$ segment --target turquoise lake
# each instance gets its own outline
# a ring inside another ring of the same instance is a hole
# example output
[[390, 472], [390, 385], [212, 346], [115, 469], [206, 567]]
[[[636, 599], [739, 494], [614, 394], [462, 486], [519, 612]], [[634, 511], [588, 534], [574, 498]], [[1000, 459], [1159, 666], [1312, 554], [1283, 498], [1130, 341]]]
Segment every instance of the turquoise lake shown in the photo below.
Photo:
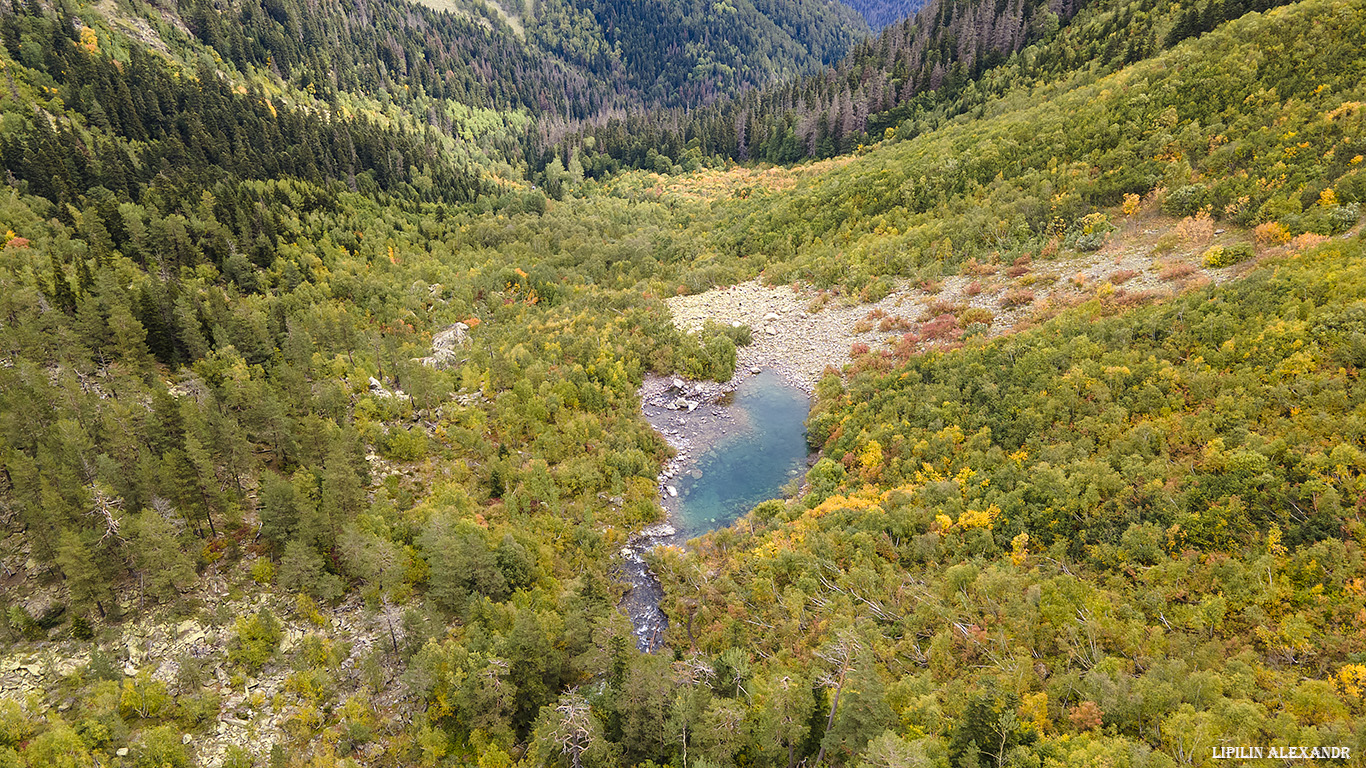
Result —
[[780, 496], [782, 487], [804, 472], [808, 452], [804, 424], [809, 412], [809, 400], [803, 391], [786, 383], [775, 373], [765, 371], [745, 378], [737, 387], [729, 404], [733, 414], [735, 429], [699, 457], [692, 472], [684, 474], [675, 481], [679, 494], [676, 524], [686, 535], [699, 535], [715, 528], [727, 525], [762, 501]]

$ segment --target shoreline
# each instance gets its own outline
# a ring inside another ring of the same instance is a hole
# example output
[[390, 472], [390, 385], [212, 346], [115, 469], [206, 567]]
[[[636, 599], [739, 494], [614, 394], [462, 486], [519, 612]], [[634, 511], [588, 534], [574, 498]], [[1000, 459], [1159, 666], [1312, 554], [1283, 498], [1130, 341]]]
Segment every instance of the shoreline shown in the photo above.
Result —
[[[738, 368], [727, 382], [695, 382], [672, 376], [647, 376], [638, 392], [642, 415], [677, 453], [665, 464], [656, 479], [657, 501], [665, 513], [665, 520], [632, 533], [620, 550], [622, 577], [631, 586], [619, 604], [630, 617], [640, 651], [651, 652], [660, 645], [669, 623], [660, 606], [664, 593], [663, 587], [645, 559], [648, 552], [659, 546], [679, 546], [701, 533], [684, 529], [680, 514], [681, 497], [672, 481], [685, 473], [695, 471], [700, 456], [749, 426], [747, 413], [727, 402], [728, 396], [749, 379], [763, 370], [757, 367]], [[795, 384], [790, 377], [779, 374], [785, 384]], [[810, 399], [809, 390], [797, 386]]]
[[671, 376], [648, 376], [639, 391], [642, 415], [677, 453], [665, 463], [656, 479], [660, 505], [667, 513], [666, 522], [675, 527], [679, 500], [671, 480], [695, 468], [699, 456], [746, 426], [744, 413], [732, 408], [725, 400], [748, 378], [755, 374], [749, 370], [742, 372], [738, 369], [728, 382], [694, 382]]

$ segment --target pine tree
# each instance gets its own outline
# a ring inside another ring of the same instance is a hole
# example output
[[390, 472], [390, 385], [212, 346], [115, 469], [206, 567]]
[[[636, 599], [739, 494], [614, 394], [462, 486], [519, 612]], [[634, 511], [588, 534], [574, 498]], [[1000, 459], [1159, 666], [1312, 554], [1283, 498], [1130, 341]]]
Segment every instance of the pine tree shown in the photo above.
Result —
[[322, 555], [310, 545], [302, 541], [296, 540], [289, 543], [281, 560], [278, 576], [280, 587], [304, 593], [321, 600], [330, 601], [340, 596], [344, 591], [341, 579], [334, 574], [328, 572]]
[[280, 552], [292, 538], [299, 523], [300, 515], [297, 505], [296, 484], [271, 471], [264, 471], [260, 478], [257, 513], [260, 520], [260, 535], [273, 544]]
[[94, 550], [97, 545], [91, 538], [68, 529], [61, 532], [56, 555], [56, 562], [63, 575], [73, 603], [81, 607], [93, 606], [99, 610], [101, 616], [107, 615], [104, 603], [108, 602], [113, 593], [109, 577], [99, 566]]
[[184, 522], [168, 501], [155, 497], [151, 509], [145, 510], [138, 516], [131, 541], [135, 559], [144, 591], [158, 601], [170, 600], [193, 584], [195, 574], [192, 561], [179, 539]]

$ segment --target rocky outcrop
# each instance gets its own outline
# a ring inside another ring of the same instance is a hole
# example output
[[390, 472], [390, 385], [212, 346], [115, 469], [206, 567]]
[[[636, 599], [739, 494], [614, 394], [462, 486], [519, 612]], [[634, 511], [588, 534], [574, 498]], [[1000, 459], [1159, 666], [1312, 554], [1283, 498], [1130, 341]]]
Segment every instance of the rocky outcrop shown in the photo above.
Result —
[[463, 362], [465, 358], [460, 354], [460, 350], [468, 343], [468, 336], [469, 326], [462, 322], [458, 322], [433, 335], [432, 343], [432, 355], [417, 360], [428, 367], [446, 368], [453, 367]]

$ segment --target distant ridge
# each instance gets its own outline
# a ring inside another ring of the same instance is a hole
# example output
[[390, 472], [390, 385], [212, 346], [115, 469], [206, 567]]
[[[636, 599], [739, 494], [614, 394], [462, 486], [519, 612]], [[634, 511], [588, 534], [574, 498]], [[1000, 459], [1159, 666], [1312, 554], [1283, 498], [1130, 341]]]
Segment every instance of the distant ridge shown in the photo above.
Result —
[[924, 0], [845, 0], [845, 4], [851, 7], [861, 15], [875, 32], [887, 26], [909, 17], [925, 5]]

